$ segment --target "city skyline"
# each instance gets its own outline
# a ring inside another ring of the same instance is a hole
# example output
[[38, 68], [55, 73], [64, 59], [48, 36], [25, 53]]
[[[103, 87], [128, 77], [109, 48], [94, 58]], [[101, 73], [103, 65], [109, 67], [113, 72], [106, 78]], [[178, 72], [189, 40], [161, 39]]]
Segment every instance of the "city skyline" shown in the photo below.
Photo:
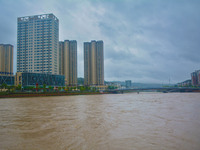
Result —
[[120, 0], [116, 2], [112, 1], [107, 2], [93, 1], [80, 1], [76, 2], [68, 1], [41, 1], [39, 5], [33, 5], [40, 1], [32, 2], [17, 1], [18, 3], [11, 2], [0, 0], [1, 13], [0, 18], [3, 23], [0, 27], [0, 43], [14, 45], [14, 72], [16, 72], [17, 38], [16, 39], [17, 31], [16, 27], [17, 21], [17, 17], [24, 16], [52, 13], [59, 18], [60, 24], [59, 40], [69, 39], [73, 39], [77, 40], [78, 59], [78, 77], [84, 77], [83, 44], [84, 41], [99, 40], [103, 40], [105, 44], [105, 80], [131, 80], [135, 82], [168, 83], [170, 78], [171, 83], [176, 83], [190, 78], [190, 72], [199, 69], [199, 50], [200, 46], [198, 41], [200, 37], [199, 30], [200, 20], [198, 16], [200, 12], [199, 8], [200, 2], [193, 0], [189, 2], [184, 0], [182, 1], [148, 1], [122, 1]]

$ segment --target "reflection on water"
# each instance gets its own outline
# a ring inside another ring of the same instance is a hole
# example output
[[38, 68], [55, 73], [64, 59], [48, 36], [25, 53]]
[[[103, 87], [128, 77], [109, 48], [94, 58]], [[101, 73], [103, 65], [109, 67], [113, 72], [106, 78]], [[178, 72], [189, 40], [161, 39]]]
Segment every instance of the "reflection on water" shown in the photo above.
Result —
[[76, 96], [44, 97], [34, 98], [0, 99], [0, 149], [25, 149], [54, 149], [93, 150], [97, 149], [130, 150], [134, 149], [141, 150], [147, 149], [150, 150], [200, 150], [200, 93], [142, 93], [138, 94], [130, 93], [132, 94], [100, 95]]

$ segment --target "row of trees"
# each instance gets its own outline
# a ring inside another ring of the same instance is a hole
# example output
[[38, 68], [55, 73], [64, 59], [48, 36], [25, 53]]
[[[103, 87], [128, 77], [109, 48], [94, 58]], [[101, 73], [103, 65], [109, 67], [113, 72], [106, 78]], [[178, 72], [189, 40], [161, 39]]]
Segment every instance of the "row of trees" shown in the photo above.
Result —
[[200, 88], [200, 86], [188, 85], [174, 85], [174, 87], [187, 87], [196, 88]]
[[[86, 91], [94, 91], [92, 92], [99, 90], [95, 88], [92, 88], [84, 86], [73, 86], [73, 87], [71, 86], [67, 87], [69, 86], [58, 87], [48, 86], [45, 84], [41, 86], [42, 85], [36, 86], [28, 86], [22, 87], [21, 85], [15, 86], [14, 85], [10, 86], [4, 83], [1, 85], [0, 86], [1, 90], [0, 91], [12, 92], [19, 91], [26, 91], [35, 92], [39, 91], [46, 92], [53, 92], [58, 91], [56, 92], [63, 91], [67, 91], [65, 92], [70, 91], [68, 92], [77, 91], [83, 92]], [[5, 89], [7, 90], [2, 90]]]

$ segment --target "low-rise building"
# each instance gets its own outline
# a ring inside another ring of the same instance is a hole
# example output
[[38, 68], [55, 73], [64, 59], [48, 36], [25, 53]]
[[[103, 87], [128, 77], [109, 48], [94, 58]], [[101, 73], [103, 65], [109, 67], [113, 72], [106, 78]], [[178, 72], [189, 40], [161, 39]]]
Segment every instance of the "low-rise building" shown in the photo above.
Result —
[[14, 76], [13, 75], [11, 76], [9, 75], [8, 77], [7, 75], [5, 76], [0, 75], [0, 85], [4, 84], [9, 85], [9, 86], [14, 85]]
[[93, 89], [94, 87], [96, 90], [103, 91], [107, 89], [109, 87], [106, 85], [98, 85], [96, 86], [91, 86], [89, 87]]
[[65, 86], [65, 79], [64, 75], [58, 75], [43, 73], [30, 73], [26, 72], [26, 73], [21, 72], [17, 72], [15, 76], [15, 84], [16, 86], [20, 84], [20, 85], [25, 86], [29, 86], [44, 85], [44, 84], [48, 86]]

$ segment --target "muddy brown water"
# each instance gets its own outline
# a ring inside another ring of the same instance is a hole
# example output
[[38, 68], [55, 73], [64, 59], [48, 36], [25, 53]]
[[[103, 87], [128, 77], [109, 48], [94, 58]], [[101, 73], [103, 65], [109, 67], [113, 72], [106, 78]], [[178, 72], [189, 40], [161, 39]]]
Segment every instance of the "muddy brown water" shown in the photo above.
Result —
[[200, 150], [200, 93], [142, 93], [138, 94], [134, 93], [128, 94], [116, 94], [94, 95], [72, 96], [41, 97], [31, 98], [18, 98], [0, 99], [0, 149], [3, 150], [50, 150]]

